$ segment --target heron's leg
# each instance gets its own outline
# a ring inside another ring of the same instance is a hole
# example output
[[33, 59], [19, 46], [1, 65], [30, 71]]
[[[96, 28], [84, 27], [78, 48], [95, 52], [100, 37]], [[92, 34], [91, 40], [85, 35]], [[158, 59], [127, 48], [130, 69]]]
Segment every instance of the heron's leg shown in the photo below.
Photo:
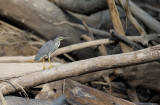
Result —
[[46, 69], [45, 64], [45, 58], [43, 58], [43, 70], [45, 70]]
[[50, 64], [50, 67], [49, 68], [53, 67], [53, 66], [50, 61], [50, 54], [48, 60]]

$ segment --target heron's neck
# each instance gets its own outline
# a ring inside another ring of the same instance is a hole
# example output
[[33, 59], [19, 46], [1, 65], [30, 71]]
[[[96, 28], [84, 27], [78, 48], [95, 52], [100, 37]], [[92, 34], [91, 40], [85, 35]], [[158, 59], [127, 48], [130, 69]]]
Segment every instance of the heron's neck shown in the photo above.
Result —
[[60, 42], [60, 39], [57, 38], [52, 41]]

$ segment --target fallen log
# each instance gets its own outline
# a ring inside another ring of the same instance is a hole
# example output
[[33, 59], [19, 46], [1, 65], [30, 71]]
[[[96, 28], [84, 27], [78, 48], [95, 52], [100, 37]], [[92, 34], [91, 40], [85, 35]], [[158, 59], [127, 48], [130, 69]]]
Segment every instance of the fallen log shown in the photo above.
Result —
[[[108, 74], [111, 81], [112, 81], [113, 75], [119, 76], [123, 76], [124, 79], [127, 84], [132, 88], [138, 87], [142, 87], [147, 89], [151, 89], [157, 91], [159, 91], [160, 89], [160, 87], [158, 87], [160, 83], [160, 80], [157, 75], [159, 74], [159, 70], [158, 72], [160, 66], [158, 62], [152, 62], [154, 63], [150, 63], [133, 66], [124, 68], [124, 71], [122, 67], [121, 70], [123, 71], [119, 74], [118, 72], [118, 74], [113, 71], [115, 71], [114, 69], [99, 71], [78, 76], [70, 78], [70, 79], [75, 81], [81, 83], [85, 84], [89, 82], [93, 83], [97, 83], [95, 82], [92, 82], [98, 80], [107, 76]], [[55, 95], [57, 97], [61, 95], [62, 95], [63, 80], [58, 80], [60, 81], [56, 81], [49, 83], [39, 86], [36, 87], [32, 90], [32, 88], [28, 90], [34, 91], [37, 88], [41, 88], [41, 86], [43, 86], [44, 90], [43, 88], [40, 93], [36, 96], [36, 99], [38, 99], [50, 101], [55, 99]], [[114, 96], [128, 100], [128, 96], [126, 94], [126, 86], [122, 83], [120, 82], [111, 82], [111, 86], [112, 92], [110, 92], [110, 89], [106, 88], [103, 86], [104, 91]], [[138, 92], [137, 94], [139, 99], [140, 96], [142, 99], [143, 95], [142, 95]], [[108, 82], [106, 83], [105, 81], [104, 85], [107, 87], [109, 86]], [[155, 87], [154, 83], [157, 83], [157, 89], [153, 88]], [[104, 84], [101, 84], [98, 86], [102, 85]], [[141, 102], [142, 100], [140, 98], [140, 100]], [[154, 75], [156, 76], [151, 76]], [[54, 92], [52, 91], [55, 90]], [[152, 68], [152, 72], [151, 70]], [[157, 90], [158, 88], [159, 90]], [[144, 74], [146, 75], [143, 75]], [[147, 75], [148, 74], [150, 75]], [[152, 82], [149, 82], [150, 81]], [[136, 89], [137, 91], [137, 88]], [[51, 94], [52, 93], [54, 94]]]
[[[151, 16], [146, 12], [142, 9], [140, 8], [135, 4], [131, 1], [129, 1], [129, 6], [131, 13], [139, 19], [147, 26], [151, 29], [155, 31], [156, 32], [160, 33], [160, 31], [158, 27], [160, 27], [160, 23], [154, 18]], [[96, 6], [103, 8], [104, 8], [106, 0], [101, 0], [99, 1], [95, 0], [97, 1], [91, 0], [95, 2], [88, 1], [90, 2], [86, 3], [85, 3], [85, 7], [92, 7], [88, 10], [90, 11], [92, 11], [92, 9]], [[60, 1], [58, 0], [54, 1], [58, 3], [56, 4], [63, 8], [65, 8], [66, 7], [70, 10], [72, 11], [76, 11], [72, 9], [74, 9], [76, 8], [71, 9], [73, 8], [71, 8], [70, 9], [70, 5], [68, 8], [67, 6], [71, 4], [65, 3], [65, 4], [63, 3], [68, 1], [62, 0], [60, 0], [64, 2], [58, 2]], [[123, 6], [124, 8], [125, 6], [126, 0], [120, 0]], [[84, 6], [77, 3], [79, 5], [76, 7], [82, 7]], [[115, 0], [116, 3], [120, 4], [118, 0]], [[84, 1], [86, 2], [86, 0], [81, 1], [79, 2], [84, 2]], [[74, 6], [72, 4], [71, 7], [72, 7]], [[106, 6], [107, 8], [107, 4], [106, 2]], [[71, 3], [72, 0], [70, 0]], [[87, 11], [88, 9], [88, 8], [86, 9]], [[74, 0], [72, 1], [75, 2]]]
[[[107, 8], [106, 6], [106, 2], [105, 0], [101, 0], [101, 2], [98, 1], [100, 0], [88, 0], [90, 1], [86, 0], [54, 0], [54, 3], [60, 7], [61, 8], [66, 9], [64, 10], [69, 10], [73, 12], [84, 14], [90, 15], [91, 14], [97, 12], [101, 10], [103, 10]], [[100, 5], [102, 6], [99, 6]]]
[[[72, 43], [79, 42], [80, 42], [79, 37], [76, 31], [71, 27], [65, 26], [61, 27], [57, 27], [52, 24], [53, 23], [55, 22], [67, 20], [65, 17], [66, 15], [62, 12], [63, 11], [56, 6], [48, 1], [44, 0], [37, 1], [31, 0], [27, 1], [23, 1], [5, 0], [6, 1], [0, 0], [0, 15], [6, 18], [12, 19], [12, 21], [16, 21], [17, 24], [21, 25], [21, 24], [26, 26], [33, 31], [36, 32], [46, 39], [52, 39], [56, 36], [61, 35], [67, 36], [65, 35], [70, 35], [76, 39], [68, 42]], [[6, 5], [4, 4], [8, 4], [8, 5], [13, 8], [11, 9]], [[59, 17], [61, 18], [57, 18], [57, 16]]]
[[100, 91], [89, 87], [76, 82], [72, 80], [68, 80], [67, 78], [66, 82], [65, 91], [66, 96], [72, 103], [73, 104], [80, 105], [78, 104], [87, 105], [85, 104], [90, 105], [136, 105], [133, 103], [123, 99], [117, 98], [108, 94], [106, 94]]
[[[0, 87], [5, 87], [3, 88], [2, 89], [2, 93], [5, 95], [22, 89], [16, 84], [18, 84], [22, 86], [20, 87], [27, 88], [33, 87], [35, 86], [49, 82], [66, 78], [80, 75], [101, 70], [113, 68], [128, 66], [139, 64], [156, 61], [160, 59], [160, 45], [159, 45], [152, 47], [137, 51], [126, 53], [113, 55], [107, 56], [102, 56], [85, 60], [77, 61], [72, 63], [64, 64], [60, 66], [54, 67], [50, 69], [43, 71], [36, 72], [28, 74], [24, 76], [13, 79], [12, 78], [9, 82], [13, 84], [11, 85], [5, 82], [1, 83], [0, 82]], [[14, 88], [13, 86], [14, 84]]]

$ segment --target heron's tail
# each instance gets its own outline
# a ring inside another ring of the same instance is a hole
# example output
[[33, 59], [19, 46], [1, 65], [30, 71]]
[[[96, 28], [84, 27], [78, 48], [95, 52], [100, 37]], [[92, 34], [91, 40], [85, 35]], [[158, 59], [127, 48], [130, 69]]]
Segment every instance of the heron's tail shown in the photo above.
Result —
[[36, 55], [35, 59], [34, 60], [36, 61], [40, 61], [41, 56], [40, 58], [39, 55]]

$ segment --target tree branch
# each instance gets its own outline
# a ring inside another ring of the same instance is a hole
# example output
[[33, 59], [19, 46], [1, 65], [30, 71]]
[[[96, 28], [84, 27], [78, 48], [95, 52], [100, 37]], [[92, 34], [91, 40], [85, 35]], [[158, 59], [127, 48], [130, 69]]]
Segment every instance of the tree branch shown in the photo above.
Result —
[[[118, 14], [117, 8], [115, 4], [115, 1], [113, 0], [107, 0], [108, 5], [111, 17], [113, 25], [114, 28], [116, 32], [117, 32], [121, 35], [125, 37], [126, 37], [122, 24], [119, 17], [119, 12]], [[120, 42], [120, 45], [123, 52], [128, 52], [132, 51], [132, 48], [131, 48], [125, 44]]]
[[134, 49], [138, 50], [143, 49], [145, 48], [136, 43], [130, 40], [125, 37], [124, 37], [121, 35], [117, 33], [113, 30], [111, 30], [111, 35], [116, 38], [120, 41], [126, 44]]
[[[108, 39], [99, 39], [101, 40], [96, 40], [82, 43], [70, 45], [70, 46], [60, 48], [55, 51], [51, 56], [51, 57], [60, 55], [61, 54], [67, 53], [72, 51], [81, 49], [94, 46], [104, 44], [109, 44], [114, 42]], [[0, 61], [1, 63], [10, 62], [30, 62], [34, 60], [35, 56], [29, 56], [25, 57], [21, 56], [17, 56], [15, 57], [0, 57]]]
[[18, 78], [12, 79], [9, 82], [13, 84], [15, 87], [15, 88], [6, 82], [0, 83], [0, 87], [4, 86], [3, 90], [2, 91], [4, 95], [14, 92], [17, 90], [20, 90], [20, 87], [17, 87], [16, 83], [17, 84], [21, 85], [24, 88], [28, 88], [32, 87], [49, 82], [66, 78], [80, 75], [101, 70], [113, 68], [128, 66], [145, 63], [156, 61], [160, 59], [160, 45], [159, 45], [152, 47], [137, 51], [126, 53], [113, 55], [107, 56], [102, 56], [85, 60], [77, 61], [72, 63], [64, 64], [60, 66], [54, 67], [48, 70], [36, 72], [29, 74], [26, 75]]
[[147, 34], [144, 29], [137, 21], [132, 15], [129, 7], [129, 2], [128, 4], [129, 0], [126, 1], [125, 5], [122, 5], [121, 1], [122, 3], [122, 0], [119, 0], [123, 8], [125, 9], [126, 13], [127, 16], [130, 21], [135, 27], [139, 32], [141, 35], [146, 35]]

